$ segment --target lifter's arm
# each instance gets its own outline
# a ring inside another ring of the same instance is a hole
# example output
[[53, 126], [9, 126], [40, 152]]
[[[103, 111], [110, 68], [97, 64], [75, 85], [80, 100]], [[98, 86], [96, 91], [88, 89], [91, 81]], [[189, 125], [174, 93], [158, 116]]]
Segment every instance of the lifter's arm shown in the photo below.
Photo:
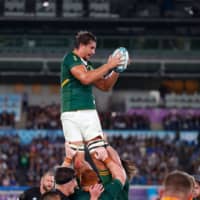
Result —
[[126, 178], [126, 174], [123, 168], [113, 161], [111, 157], [109, 157], [107, 152], [106, 150], [104, 154], [100, 154], [96, 153], [95, 158], [96, 156], [96, 159], [103, 161], [107, 167], [110, 171], [112, 175], [112, 176], [114, 179], [118, 179], [122, 184], [123, 185], [125, 184]]

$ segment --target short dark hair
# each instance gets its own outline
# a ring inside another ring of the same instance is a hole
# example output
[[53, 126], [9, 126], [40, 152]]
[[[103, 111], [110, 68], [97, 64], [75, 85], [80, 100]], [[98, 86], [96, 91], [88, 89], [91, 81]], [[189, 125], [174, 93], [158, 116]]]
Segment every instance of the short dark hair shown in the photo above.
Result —
[[55, 176], [55, 183], [59, 185], [61, 185], [67, 183], [73, 179], [75, 178], [75, 172], [72, 168], [64, 167], [59, 167], [56, 169]]
[[59, 197], [60, 200], [61, 200], [61, 197], [59, 193], [55, 190], [51, 190], [51, 191], [46, 192], [41, 195], [40, 200], [53, 200], [56, 198], [54, 197]]
[[44, 178], [46, 176], [54, 176], [54, 172], [53, 169], [49, 169], [51, 170], [44, 172], [44, 173], [41, 178]]
[[96, 42], [96, 38], [93, 34], [93, 33], [86, 31], [79, 31], [75, 37], [75, 48], [77, 48], [81, 45], [79, 44], [83, 44], [85, 45], [89, 44], [90, 41], [92, 41]]
[[193, 176], [191, 176], [185, 172], [177, 170], [175, 170], [168, 174], [165, 178], [164, 183], [163, 185], [165, 190], [170, 191], [174, 193], [180, 192], [186, 194], [190, 193], [192, 190], [194, 185], [194, 181], [192, 177]]

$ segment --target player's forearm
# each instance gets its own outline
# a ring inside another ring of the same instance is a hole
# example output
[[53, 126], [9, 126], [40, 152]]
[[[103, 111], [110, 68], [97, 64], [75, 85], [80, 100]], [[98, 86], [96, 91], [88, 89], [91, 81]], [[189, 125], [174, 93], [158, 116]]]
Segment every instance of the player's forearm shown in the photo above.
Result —
[[80, 81], [84, 84], [87, 85], [91, 84], [105, 76], [109, 71], [112, 67], [112, 66], [108, 64], [105, 64], [100, 67], [94, 70], [87, 71], [86, 73], [82, 73], [80, 77]]
[[104, 78], [102, 78], [93, 83], [97, 88], [103, 91], [109, 91], [115, 84], [119, 76], [119, 74], [114, 72], [110, 72], [113, 73]]
[[71, 166], [72, 162], [72, 158], [66, 157], [65, 158], [62, 164], [63, 167], [67, 167]]
[[109, 90], [109, 89], [113, 88], [113, 87], [117, 81], [119, 76], [119, 74], [113, 71], [112, 71], [110, 75], [111, 76], [106, 77], [104, 80], [104, 85], [105, 89]]
[[124, 168], [122, 168], [114, 162], [113, 162], [111, 158], [108, 157], [105, 161], [104, 159], [104, 162], [110, 171], [112, 175], [113, 178], [115, 179], [119, 179], [123, 186], [125, 184], [126, 176], [125, 171], [122, 169]]
[[110, 145], [106, 147], [106, 149], [108, 153], [109, 157], [111, 157], [114, 162], [119, 166], [122, 168], [123, 168], [122, 165], [120, 158], [118, 154], [115, 149], [111, 146]]

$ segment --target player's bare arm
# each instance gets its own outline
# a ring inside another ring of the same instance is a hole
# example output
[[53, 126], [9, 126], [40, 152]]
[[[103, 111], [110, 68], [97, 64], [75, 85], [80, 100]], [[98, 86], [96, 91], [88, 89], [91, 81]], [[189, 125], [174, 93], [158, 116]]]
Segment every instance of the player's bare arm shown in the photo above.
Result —
[[108, 91], [113, 88], [113, 87], [118, 79], [119, 75], [120, 74], [113, 71], [106, 77], [101, 79], [94, 82], [95, 87], [103, 91]]
[[101, 153], [100, 155], [97, 151], [95, 155], [96, 159], [103, 161], [107, 167], [110, 171], [112, 175], [112, 176], [114, 179], [118, 179], [122, 184], [123, 186], [125, 183], [126, 179], [126, 175], [124, 169], [122, 168], [110, 158], [107, 152], [106, 150], [103, 154]]
[[80, 80], [81, 83], [85, 85], [93, 84], [95, 81], [99, 80], [103, 77], [111, 70], [120, 64], [120, 57], [117, 55], [109, 59], [107, 63], [98, 68], [97, 69], [88, 71], [84, 65], [82, 65], [76, 66], [71, 69], [71, 72], [75, 78], [76, 77], [79, 81]]

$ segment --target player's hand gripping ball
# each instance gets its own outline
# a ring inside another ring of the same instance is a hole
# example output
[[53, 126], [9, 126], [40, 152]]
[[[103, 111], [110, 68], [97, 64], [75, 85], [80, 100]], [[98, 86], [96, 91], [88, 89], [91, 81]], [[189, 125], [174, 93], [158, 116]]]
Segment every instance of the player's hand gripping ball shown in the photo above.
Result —
[[123, 47], [120, 47], [118, 48], [113, 52], [112, 56], [114, 56], [118, 54], [122, 55], [121, 56], [121, 63], [118, 67], [114, 68], [114, 71], [118, 73], [120, 73], [126, 70], [128, 63], [129, 59], [129, 55], [127, 49]]

